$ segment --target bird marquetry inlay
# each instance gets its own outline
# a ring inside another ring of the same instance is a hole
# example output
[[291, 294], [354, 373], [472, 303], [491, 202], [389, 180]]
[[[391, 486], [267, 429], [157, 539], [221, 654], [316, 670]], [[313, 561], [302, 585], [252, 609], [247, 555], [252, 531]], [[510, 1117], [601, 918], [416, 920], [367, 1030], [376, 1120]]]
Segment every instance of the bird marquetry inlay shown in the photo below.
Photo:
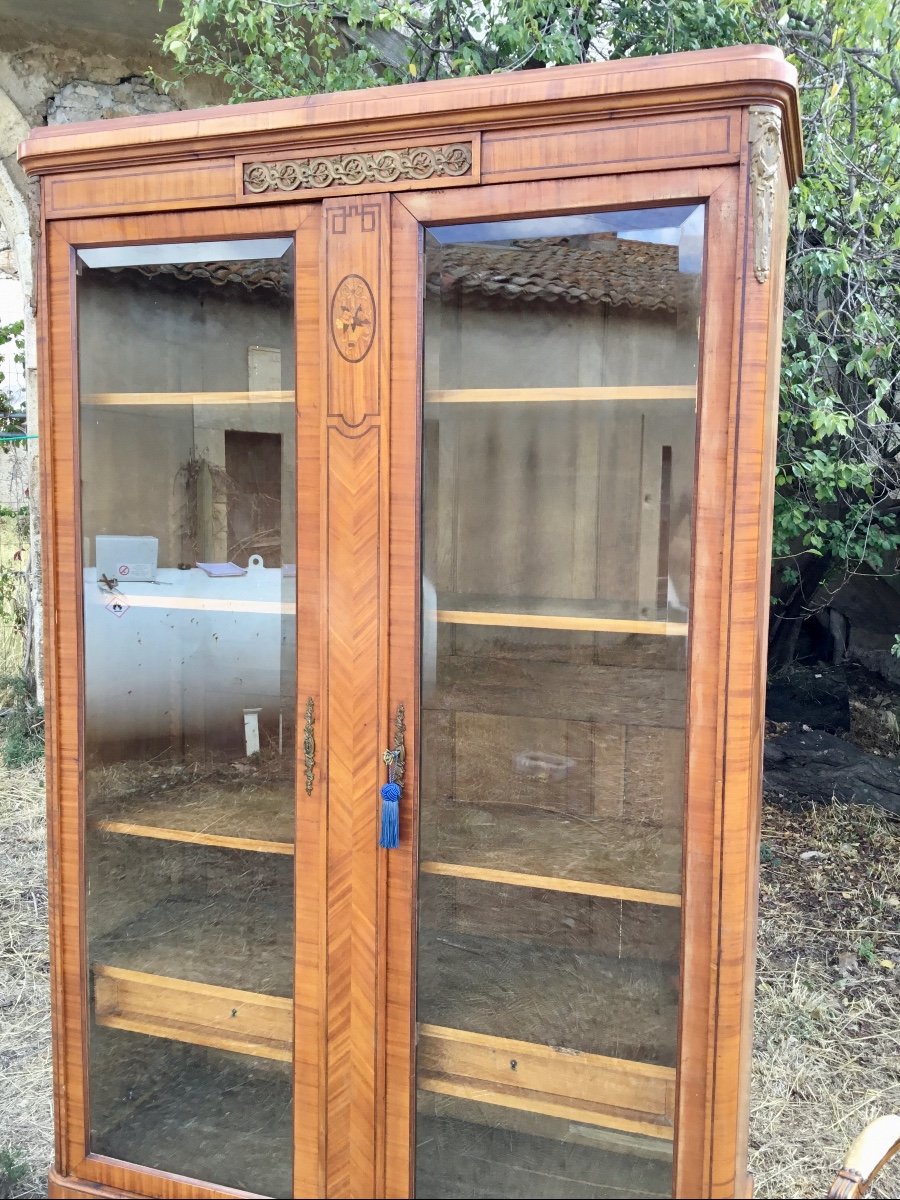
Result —
[[360, 362], [370, 350], [374, 339], [376, 320], [376, 307], [373, 293], [367, 282], [359, 275], [351, 274], [344, 277], [335, 288], [331, 306], [331, 330], [335, 346], [344, 359], [350, 362]]

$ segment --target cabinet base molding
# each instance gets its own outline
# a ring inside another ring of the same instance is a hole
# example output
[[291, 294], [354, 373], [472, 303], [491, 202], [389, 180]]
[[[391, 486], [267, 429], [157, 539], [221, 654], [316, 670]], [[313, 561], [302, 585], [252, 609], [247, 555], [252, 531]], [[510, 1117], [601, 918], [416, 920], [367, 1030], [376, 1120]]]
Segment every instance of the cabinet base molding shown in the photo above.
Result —
[[103, 1200], [138, 1200], [137, 1194], [108, 1187], [100, 1184], [78, 1180], [51, 1169], [48, 1176], [48, 1200], [77, 1200], [95, 1198], [103, 1198]]

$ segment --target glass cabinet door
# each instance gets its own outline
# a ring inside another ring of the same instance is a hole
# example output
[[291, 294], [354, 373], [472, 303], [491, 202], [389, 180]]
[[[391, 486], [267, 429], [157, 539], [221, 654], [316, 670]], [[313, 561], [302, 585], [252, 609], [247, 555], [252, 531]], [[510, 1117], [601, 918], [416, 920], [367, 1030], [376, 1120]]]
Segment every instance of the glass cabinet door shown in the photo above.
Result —
[[83, 580], [86, 927], [89, 977], [89, 1149], [95, 1153], [272, 1197], [292, 1196], [292, 1060], [296, 525], [293, 240], [273, 239], [80, 250], [77, 279]]
[[670, 1197], [678, 1008], [686, 686], [703, 208], [680, 206], [430, 229], [425, 248], [421, 815], [417, 982], [417, 1195], [421, 1197]]

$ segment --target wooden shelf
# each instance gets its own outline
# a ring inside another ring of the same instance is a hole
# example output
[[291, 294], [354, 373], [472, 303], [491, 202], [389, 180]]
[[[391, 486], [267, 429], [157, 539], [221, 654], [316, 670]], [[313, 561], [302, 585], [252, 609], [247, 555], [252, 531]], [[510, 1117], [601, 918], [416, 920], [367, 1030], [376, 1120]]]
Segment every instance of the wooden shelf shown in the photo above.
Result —
[[206, 984], [96, 963], [93, 967], [96, 1021], [99, 1025], [182, 1042], [285, 1062], [292, 1060], [293, 1003], [289, 998]]
[[433, 390], [426, 393], [426, 404], [562, 403], [608, 401], [634, 401], [641, 402], [683, 400], [696, 401], [696, 387], [692, 385], [647, 385], [641, 386], [567, 387], [552, 388], [468, 389]]
[[549, 629], [657, 636], [686, 637], [688, 632], [688, 624], [660, 621], [568, 616], [560, 614], [539, 614], [439, 609], [436, 614], [438, 623], [461, 625], [498, 626], [513, 628]]
[[293, 855], [293, 809], [294, 805], [293, 784], [288, 780], [279, 785], [270, 781], [198, 781], [189, 778], [185, 783], [143, 794], [134, 794], [102, 800], [88, 795], [89, 827], [108, 833], [271, 854]]
[[[418, 959], [418, 1012], [423, 1024], [455, 1029], [464, 1027], [493, 1038], [517, 1039], [608, 1058], [625, 1059], [660, 1067], [675, 1066], [678, 1007], [677, 960], [667, 961], [615, 957], [618, 946], [606, 957], [567, 946], [476, 935], [458, 930], [449, 919], [446, 930], [434, 928], [439, 914], [422, 915], [429, 923], [420, 929]], [[677, 956], [677, 943], [671, 950]]]
[[294, 404], [295, 396], [294, 391], [274, 390], [254, 391], [207, 391], [95, 393], [84, 396], [82, 402], [87, 405], [98, 406], [166, 406], [189, 405], [249, 405]]
[[630, 888], [549, 876], [528, 874], [433, 861], [420, 862], [420, 871], [424, 873], [530, 888], [593, 896], [629, 902], [675, 907], [681, 907], [681, 897], [673, 893]]
[[291, 1060], [293, 1017], [293, 963], [292, 914], [261, 896], [237, 898], [219, 893], [190, 899], [178, 896], [163, 900], [111, 932], [91, 940], [96, 1020], [100, 1025], [180, 1042], [285, 1062]]
[[161, 840], [255, 852], [294, 855], [294, 847], [292, 843], [237, 837], [232, 837], [205, 832], [172, 828], [147, 824], [110, 820], [92, 821], [92, 827], [102, 831], [127, 836], [144, 837]]
[[418, 1087], [424, 1091], [671, 1141], [673, 1135], [675, 1069], [535, 1043], [471, 1032], [467, 1030], [425, 1024], [418, 1026]]
[[680, 907], [681, 865], [679, 830], [605, 817], [589, 818], [534, 809], [524, 805], [480, 806], [458, 803], [432, 805], [423, 798], [421, 872], [516, 886], [596, 896], [633, 903]]
[[518, 599], [475, 596], [441, 595], [436, 615], [439, 624], [580, 631], [674, 637], [686, 637], [688, 632], [688, 622], [654, 618], [636, 618], [632, 614], [596, 611], [605, 607], [602, 603], [583, 600], [539, 599]]

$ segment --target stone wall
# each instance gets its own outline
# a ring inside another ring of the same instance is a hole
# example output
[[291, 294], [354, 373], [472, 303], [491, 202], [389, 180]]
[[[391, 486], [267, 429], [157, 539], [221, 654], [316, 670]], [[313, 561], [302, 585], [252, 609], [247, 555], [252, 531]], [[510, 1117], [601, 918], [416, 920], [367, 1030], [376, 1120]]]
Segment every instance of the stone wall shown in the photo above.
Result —
[[169, 96], [160, 94], [146, 78], [135, 76], [124, 78], [112, 84], [78, 79], [67, 84], [49, 99], [46, 118], [49, 125], [141, 115], [158, 114], [177, 110], [180, 106]]
[[34, 435], [25, 448], [28, 496], [32, 507], [32, 602], [37, 622], [34, 637], [33, 668], [40, 693], [42, 669], [41, 626], [42, 622], [38, 446], [40, 437], [37, 389], [34, 270], [39, 223], [38, 187], [26, 177], [16, 161], [17, 148], [33, 126], [165, 113], [182, 107], [197, 107], [225, 98], [204, 80], [192, 81], [164, 96], [147, 78], [148, 67], [161, 66], [153, 38], [172, 14], [157, 14], [152, 0], [137, 14], [107, 0], [41, 0], [31, 13], [20, 5], [0, 0], [0, 275], [18, 280], [19, 296], [0, 300], [0, 325], [24, 315], [26, 365], [24, 387], [29, 432]]

